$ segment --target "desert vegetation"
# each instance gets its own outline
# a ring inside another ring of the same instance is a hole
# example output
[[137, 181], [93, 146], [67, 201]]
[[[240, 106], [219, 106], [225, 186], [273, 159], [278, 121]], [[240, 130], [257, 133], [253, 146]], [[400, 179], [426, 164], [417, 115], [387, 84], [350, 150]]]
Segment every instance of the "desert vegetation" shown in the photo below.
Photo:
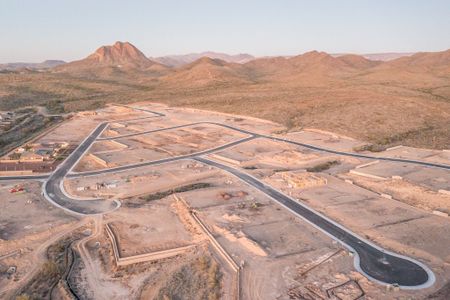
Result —
[[198, 189], [202, 189], [211, 187], [212, 185], [208, 183], [196, 183], [192, 184], [186, 185], [172, 189], [165, 191], [159, 192], [142, 197], [140, 198], [147, 201], [149, 201], [158, 200], [166, 197], [171, 195], [175, 193], [179, 193], [196, 190]]
[[291, 130], [298, 130], [306, 127], [323, 129], [343, 134], [378, 145], [393, 145], [400, 144], [439, 149], [450, 148], [450, 97], [449, 80], [450, 50], [442, 52], [422, 53], [386, 62], [375, 62], [356, 55], [334, 57], [325, 53], [314, 51], [290, 58], [263, 58], [253, 60], [244, 64], [228, 63], [219, 59], [202, 58], [190, 64], [174, 68], [146, 59], [142, 53], [124, 57], [110, 58], [107, 64], [95, 61], [91, 56], [83, 60], [39, 72], [34, 71], [4, 72], [0, 75], [0, 109], [33, 105], [49, 105], [61, 111], [74, 111], [94, 109], [111, 102], [125, 103], [144, 100], [162, 102], [174, 106], [185, 106], [231, 113], [249, 115], [281, 123]]
[[0, 138], [0, 155], [3, 155], [14, 148], [22, 144], [37, 135], [44, 130], [59, 122], [63, 119], [60, 117], [47, 117], [43, 115], [34, 112], [27, 114], [22, 118], [14, 119], [14, 125], [9, 129], [1, 133]]
[[40, 268], [37, 274], [19, 291], [17, 293], [16, 299], [52, 299], [52, 293], [56, 286], [61, 280], [65, 280], [64, 275], [70, 267], [71, 259], [68, 258], [71, 245], [73, 241], [79, 238], [79, 234], [73, 234], [51, 245], [47, 250], [47, 259]]
[[335, 160], [331, 161], [329, 161], [327, 162], [321, 163], [312, 167], [306, 168], [306, 171], [309, 172], [322, 172], [327, 170], [334, 166], [339, 164], [339, 161]]
[[160, 291], [156, 299], [160, 300], [175, 299], [190, 299], [213, 300], [220, 299], [221, 292], [220, 279], [222, 275], [220, 271], [219, 266], [210, 256], [201, 256], [191, 263], [181, 267], [179, 271], [177, 271]]

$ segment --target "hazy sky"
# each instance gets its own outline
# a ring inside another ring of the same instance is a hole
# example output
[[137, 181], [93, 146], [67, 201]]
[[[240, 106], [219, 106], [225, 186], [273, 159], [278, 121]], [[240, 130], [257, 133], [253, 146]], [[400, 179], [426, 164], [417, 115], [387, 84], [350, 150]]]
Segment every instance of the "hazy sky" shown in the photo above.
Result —
[[132, 42], [148, 56], [158, 56], [170, 54], [182, 54], [209, 50], [231, 53], [248, 53], [259, 56], [268, 55], [288, 55], [299, 54], [313, 49], [333, 53], [348, 52], [359, 53], [390, 52], [438, 51], [450, 48], [450, 0], [312, 0], [308, 1], [296, 0], [221, 0], [177, 0], [146, 1], [82, 0], [0, 0], [0, 63], [22, 61], [38, 62], [47, 59], [62, 59], [68, 61], [85, 57], [101, 45], [110, 44], [118, 40]]

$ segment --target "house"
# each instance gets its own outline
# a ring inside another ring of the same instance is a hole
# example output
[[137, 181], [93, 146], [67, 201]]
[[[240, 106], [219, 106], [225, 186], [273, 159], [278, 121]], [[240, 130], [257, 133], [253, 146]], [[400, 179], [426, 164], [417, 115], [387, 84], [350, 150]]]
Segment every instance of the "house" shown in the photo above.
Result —
[[49, 159], [53, 154], [54, 149], [52, 148], [38, 148], [40, 149], [36, 149], [36, 151], [34, 153], [39, 155], [43, 157], [45, 159]]

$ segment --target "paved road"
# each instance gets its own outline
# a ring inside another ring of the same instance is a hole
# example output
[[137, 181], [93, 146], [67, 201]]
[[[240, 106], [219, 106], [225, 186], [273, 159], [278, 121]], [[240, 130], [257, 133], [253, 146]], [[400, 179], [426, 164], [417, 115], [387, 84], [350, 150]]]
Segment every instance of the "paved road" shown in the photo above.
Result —
[[67, 196], [61, 189], [62, 182], [67, 174], [89, 148], [95, 140], [109, 124], [105, 122], [99, 125], [71, 154], [66, 160], [64, 160], [45, 182], [43, 186], [44, 195], [46, 196], [47, 200], [69, 212], [79, 214], [95, 214], [104, 213], [113, 210], [118, 207], [118, 202], [107, 200], [75, 200]]
[[175, 157], [171, 157], [158, 160], [139, 163], [130, 165], [126, 165], [102, 170], [81, 172], [68, 174], [67, 177], [70, 178], [82, 177], [91, 176], [124, 171], [141, 167], [155, 165], [172, 162], [180, 160], [188, 159], [192, 159], [200, 155], [205, 155], [220, 151], [225, 149], [251, 140], [256, 138], [255, 136], [252, 136], [241, 139], [213, 148], [185, 155]]
[[50, 176], [47, 174], [43, 174], [41, 175], [18, 175], [4, 176], [0, 176], [0, 180], [44, 180], [48, 178]]
[[126, 134], [118, 136], [108, 137], [101, 137], [97, 139], [100, 140], [114, 140], [118, 139], [127, 138], [135, 136], [163, 131], [182, 128], [204, 123], [205, 122], [196, 122], [198, 123], [193, 123], [180, 125], [171, 127], [162, 128], [144, 131], [139, 132], [135, 133]]
[[[249, 135], [248, 137], [210, 149], [185, 155], [109, 169], [72, 174], [68, 174], [72, 168], [100, 135], [109, 123], [105, 122], [99, 125], [51, 175], [44, 184], [43, 189], [45, 195], [49, 201], [67, 211], [79, 214], [101, 214], [112, 210], [118, 207], [119, 203], [106, 200], [75, 200], [65, 195], [61, 187], [64, 177], [89, 176], [123, 171], [140, 167], [165, 163], [183, 159], [193, 159], [208, 164], [226, 171], [232, 174], [261, 191], [306, 220], [324, 232], [345, 245], [356, 253], [355, 266], [374, 280], [384, 283], [397, 284], [406, 288], [417, 288], [431, 285], [434, 281], [434, 275], [426, 266], [409, 258], [403, 257], [386, 251], [357, 236], [353, 233], [304, 205], [287, 196], [246, 173], [241, 172], [231, 167], [200, 157], [260, 137], [293, 144], [315, 150], [341, 155], [372, 159], [411, 163], [432, 167], [450, 169], [450, 166], [446, 165], [403, 159], [380, 157], [332, 150], [267, 135], [259, 134], [224, 124], [212, 122], [200, 122], [134, 134], [131, 136], [199, 124], [213, 124], [234, 130]], [[23, 176], [2, 177], [3, 180], [24, 179]], [[139, 110], [155, 113], [144, 109]]]
[[[97, 138], [97, 140], [111, 140], [135, 136], [168, 130], [204, 124], [215, 125], [234, 130], [238, 132], [250, 135], [254, 138], [264, 138], [296, 145], [317, 151], [330, 153], [343, 156], [347, 156], [360, 158], [414, 164], [429, 167], [435, 167], [450, 170], [450, 165], [441, 164], [415, 160], [377, 156], [373, 156], [364, 154], [360, 154], [351, 152], [339, 151], [285, 139], [268, 135], [259, 134], [222, 123], [203, 121], [205, 122], [198, 122], [146, 131], [113, 137], [103, 138]], [[166, 159], [155, 161], [129, 165], [111, 169], [107, 169], [98, 171], [82, 172], [75, 174], [71, 174], [67, 177], [76, 177], [84, 175], [96, 175], [104, 173], [109, 173], [119, 171], [123, 171], [129, 169], [133, 169], [137, 167], [164, 163], [181, 159], [185, 159], [193, 157], [193, 155], [186, 155], [171, 159]], [[34, 176], [24, 175], [22, 176], [18, 175], [16, 176], [4, 176], [0, 177], [0, 180], [11, 180], [34, 179], [45, 179], [47, 175]], [[246, 138], [235, 143], [234, 145], [247, 141]], [[222, 146], [217, 148], [212, 149], [211, 152], [220, 150]], [[204, 154], [202, 151], [196, 154], [199, 155]], [[142, 109], [142, 110], [153, 113], [155, 112]], [[145, 119], [150, 117], [144, 117]], [[143, 118], [137, 118], [138, 120]]]
[[197, 122], [174, 126], [144, 131], [140, 132], [121, 135], [118, 136], [98, 138], [98, 140], [112, 140], [131, 137], [136, 136], [163, 131], [176, 129], [198, 125], [206, 124], [211, 125], [215, 125], [245, 134], [259, 137], [262, 136], [256, 133], [245, 130], [231, 126], [229, 125], [216, 122], [202, 121], [198, 122]]
[[[120, 202], [116, 201], [100, 199], [84, 200], [77, 200], [72, 198], [65, 194], [62, 185], [63, 181], [66, 176], [85, 153], [89, 149], [92, 144], [101, 134], [110, 122], [103, 122], [74, 150], [69, 157], [64, 160], [52, 174], [48, 177], [43, 186], [43, 192], [48, 201], [70, 213], [85, 215], [106, 213], [120, 207]], [[156, 117], [164, 116], [164, 114], [144, 109], [136, 108], [133, 109], [144, 111], [152, 114], [155, 116], [137, 118], [125, 120], [119, 120], [114, 122], [141, 120], [158, 116]], [[13, 176], [8, 178], [9, 180], [14, 179], [30, 179], [30, 176]], [[33, 179], [42, 179], [47, 177], [39, 176], [33, 176]]]
[[273, 136], [269, 135], [260, 134], [239, 128], [229, 125], [216, 122], [211, 122], [206, 121], [202, 122], [198, 122], [187, 124], [147, 131], [106, 138], [99, 138], [106, 140], [111, 140], [123, 138], [167, 130], [175, 129], [192, 126], [203, 124], [207, 124], [220, 126], [226, 128], [242, 133], [250, 135], [257, 137], [265, 138], [276, 141], [281, 142], [287, 143], [299, 146], [316, 151], [325, 152], [338, 155], [345, 156], [360, 158], [379, 160], [413, 164], [429, 167], [433, 167], [445, 169], [450, 170], [450, 165], [407, 159], [386, 157], [355, 153], [353, 152], [339, 151], [294, 141], [283, 138]]
[[198, 156], [195, 160], [216, 167], [232, 174], [248, 184], [259, 190], [278, 202], [332, 237], [345, 245], [353, 251], [357, 253], [359, 260], [357, 263], [362, 271], [370, 277], [383, 283], [397, 284], [403, 287], [413, 287], [423, 285], [432, 284], [434, 280], [432, 273], [423, 265], [408, 258], [400, 257], [394, 253], [390, 253], [360, 238], [353, 233], [316, 212], [312, 209], [300, 203], [253, 177], [229, 166]]
[[121, 104], [114, 104], [115, 106], [119, 106], [129, 108], [135, 110], [141, 111], [153, 114], [161, 117], [166, 116], [164, 113], [159, 112], [151, 110], [144, 108], [135, 107], [127, 105]]

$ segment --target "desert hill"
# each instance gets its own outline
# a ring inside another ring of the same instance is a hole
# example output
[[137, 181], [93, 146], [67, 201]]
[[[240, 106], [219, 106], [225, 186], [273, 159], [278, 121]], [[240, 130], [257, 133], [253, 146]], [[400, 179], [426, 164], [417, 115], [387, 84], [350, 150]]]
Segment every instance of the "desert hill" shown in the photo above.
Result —
[[153, 64], [143, 53], [129, 42], [117, 42], [111, 46], [102, 46], [95, 51], [95, 52], [84, 59], [67, 64], [65, 67], [84, 66], [89, 65], [93, 67], [100, 66], [108, 66], [112, 65], [116, 66], [121, 65], [130, 65], [136, 67], [145, 67], [149, 66]]
[[241, 54], [231, 55], [223, 53], [209, 51], [207, 52], [198, 53], [194, 53], [183, 55], [173, 55], [151, 58], [150, 59], [170, 67], [180, 67], [191, 63], [203, 57], [214, 59], [219, 59], [227, 62], [234, 63], [245, 63], [256, 58], [252, 55], [246, 54]]
[[371, 68], [379, 64], [379, 62], [368, 60], [361, 56], [355, 55], [346, 55], [338, 57], [334, 57], [324, 52], [312, 51], [296, 56], [287, 58], [285, 57], [274, 57], [255, 59], [243, 65], [249, 69], [249, 73], [266, 81], [296, 82], [302, 85], [304, 84], [315, 86], [319, 85], [332, 78], [336, 78], [347, 77], [358, 72]]
[[22, 62], [12, 63], [0, 64], [0, 70], [15, 70], [24, 69], [37, 70], [41, 70], [55, 67], [66, 63], [65, 61], [59, 60], [46, 60], [46, 61], [39, 63], [30, 63]]
[[421, 89], [435, 89], [436, 85], [440, 91], [448, 85], [450, 72], [450, 50], [439, 52], [427, 52], [417, 53], [413, 55], [401, 57], [394, 60], [381, 63], [370, 69], [359, 78], [367, 83], [389, 84], [408, 87], [412, 85], [416, 85]]
[[163, 74], [168, 68], [147, 58], [142, 52], [129, 42], [118, 42], [113, 45], [107, 46], [102, 46], [93, 53], [85, 58], [84, 59], [68, 63], [54, 69], [57, 72], [64, 72], [79, 76], [100, 77], [117, 77], [131, 75], [134, 77], [139, 73], [143, 73], [147, 75], [158, 76]]
[[345, 63], [348, 67], [360, 70], [362, 70], [374, 67], [382, 63], [380, 61], [370, 60], [363, 56], [351, 54], [347, 54], [345, 55], [339, 56], [337, 59], [340, 61]]
[[62, 101], [66, 111], [92, 109], [103, 106], [106, 102], [132, 102], [140, 100], [163, 102], [171, 105], [195, 107], [225, 112], [250, 115], [275, 121], [286, 125], [288, 129], [296, 130], [306, 127], [328, 130], [384, 146], [402, 144], [430, 148], [450, 148], [450, 51], [419, 53], [387, 61], [372, 60], [360, 55], [333, 55], [323, 52], [313, 51], [291, 57], [271, 57], [257, 58], [244, 63], [236, 63], [216, 58], [202, 57], [178, 67], [169, 67], [149, 59], [132, 44], [119, 42], [113, 45], [101, 47], [93, 54], [82, 60], [58, 66], [47, 71], [0, 71], [0, 109], [8, 109], [34, 104], [45, 105], [53, 100]]
[[[387, 52], [383, 53], [376, 53], [362, 54], [358, 55], [361, 56], [369, 60], [374, 61], [389, 61], [397, 59], [402, 57], [409, 56], [410, 56], [416, 53], [413, 52]], [[338, 57], [351, 54], [352, 53], [334, 53], [336, 54], [332, 54], [332, 56], [337, 57]]]
[[450, 48], [449, 50], [440, 52], [423, 52], [417, 53], [411, 56], [403, 57], [396, 59], [385, 64], [393, 67], [419, 71], [441, 70], [446, 71], [450, 70]]
[[214, 59], [207, 57], [203, 57], [189, 64], [173, 70], [167, 76], [160, 78], [161, 82], [166, 84], [183, 85], [185, 84], [191, 87], [221, 84], [225, 83], [228, 84], [241, 84], [249, 81], [249, 79], [246, 73], [246, 68], [239, 64], [235, 63], [229, 63], [220, 59]]

